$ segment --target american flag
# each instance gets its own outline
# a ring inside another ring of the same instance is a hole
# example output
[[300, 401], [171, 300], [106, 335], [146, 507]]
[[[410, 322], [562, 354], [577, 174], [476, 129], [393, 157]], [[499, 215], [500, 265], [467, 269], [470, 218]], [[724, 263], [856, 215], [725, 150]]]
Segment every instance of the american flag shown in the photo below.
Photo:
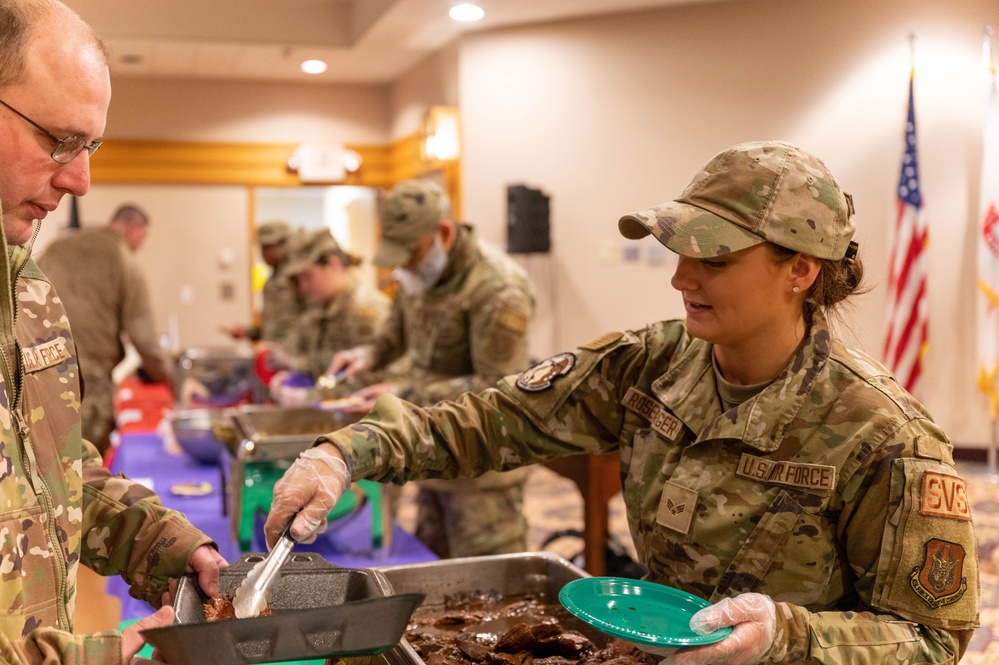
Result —
[[999, 321], [999, 101], [996, 88], [995, 70], [993, 65], [991, 72], [984, 133], [980, 199], [978, 223], [978, 326], [978, 387], [988, 396], [993, 417], [999, 417]]
[[909, 80], [909, 92], [904, 154], [900, 174], [894, 240], [890, 261], [888, 287], [888, 327], [884, 352], [885, 361], [903, 387], [911, 393], [916, 393], [923, 366], [923, 359], [928, 346], [928, 331], [926, 290], [928, 231], [922, 207], [922, 196], [919, 180], [913, 95], [913, 73]]

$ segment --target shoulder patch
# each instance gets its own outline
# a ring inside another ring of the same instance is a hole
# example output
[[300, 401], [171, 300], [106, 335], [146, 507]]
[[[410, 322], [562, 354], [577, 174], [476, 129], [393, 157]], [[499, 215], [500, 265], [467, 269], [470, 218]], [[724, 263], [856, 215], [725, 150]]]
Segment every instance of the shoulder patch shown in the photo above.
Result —
[[515, 307], [506, 306], [498, 314], [496, 318], [497, 325], [519, 334], [523, 334], [527, 331], [528, 318], [525, 314]]
[[575, 365], [576, 357], [573, 353], [564, 352], [555, 355], [531, 367], [520, 374], [516, 382], [517, 387], [526, 392], [540, 392], [550, 388], [553, 381], [569, 373]]
[[934, 538], [924, 543], [925, 554], [922, 564], [914, 568], [909, 575], [910, 585], [919, 597], [934, 609], [957, 602], [967, 590], [967, 578], [963, 576], [963, 566], [966, 554], [963, 545]]
[[964, 521], [971, 521], [970, 507], [965, 482], [961, 477], [927, 471], [923, 473], [920, 491], [920, 511], [921, 515], [956, 519]]
[[616, 341], [622, 337], [624, 333], [620, 332], [609, 332], [590, 342], [579, 347], [579, 348], [592, 351], [596, 351]]

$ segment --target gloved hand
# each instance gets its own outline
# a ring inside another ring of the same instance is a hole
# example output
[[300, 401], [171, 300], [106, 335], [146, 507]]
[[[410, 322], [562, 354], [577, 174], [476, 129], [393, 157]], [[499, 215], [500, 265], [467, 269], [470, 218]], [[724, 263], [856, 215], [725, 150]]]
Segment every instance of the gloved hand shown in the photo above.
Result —
[[351, 479], [346, 463], [336, 448], [328, 444], [322, 444], [303, 452], [275, 485], [271, 508], [264, 528], [267, 547], [273, 547], [284, 528], [294, 516], [290, 534], [295, 541], [302, 543], [313, 542], [319, 533], [325, 530], [329, 513], [349, 486]]
[[342, 373], [343, 378], [350, 379], [360, 373], [371, 369], [374, 363], [374, 359], [370, 347], [359, 346], [353, 348], [338, 352], [333, 357], [328, 368], [327, 373], [333, 375]]
[[690, 629], [702, 636], [724, 627], [733, 626], [733, 632], [726, 638], [713, 644], [681, 649], [663, 661], [675, 665], [756, 665], [768, 654], [772, 647], [776, 631], [776, 606], [769, 596], [756, 593], [746, 593], [732, 598], [727, 598], [694, 614], [690, 621]]

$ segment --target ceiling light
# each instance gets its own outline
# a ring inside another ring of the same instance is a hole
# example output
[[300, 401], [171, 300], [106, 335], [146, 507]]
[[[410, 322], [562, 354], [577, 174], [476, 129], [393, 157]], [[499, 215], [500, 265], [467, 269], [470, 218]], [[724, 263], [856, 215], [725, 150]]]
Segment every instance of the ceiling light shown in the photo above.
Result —
[[449, 16], [454, 20], [464, 22], [471, 22], [481, 20], [484, 16], [484, 10], [476, 5], [468, 3], [462, 3], [452, 7], [449, 12]]
[[316, 59], [310, 59], [302, 62], [300, 66], [302, 71], [308, 74], [321, 74], [327, 71], [328, 67], [327, 63], [324, 61]]

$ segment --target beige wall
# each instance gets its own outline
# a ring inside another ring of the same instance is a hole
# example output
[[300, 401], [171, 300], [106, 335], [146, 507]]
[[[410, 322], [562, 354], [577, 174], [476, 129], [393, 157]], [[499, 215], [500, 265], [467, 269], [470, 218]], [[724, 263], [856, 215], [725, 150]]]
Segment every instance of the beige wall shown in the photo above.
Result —
[[459, 101], [458, 80], [459, 52], [459, 44], [456, 42], [427, 58], [408, 72], [393, 85], [391, 93], [391, 123], [390, 134], [392, 140], [397, 140], [409, 135], [420, 128], [428, 108], [435, 105], [458, 105]]
[[[228, 346], [231, 341], [218, 332], [218, 326], [249, 322], [250, 312], [249, 252], [249, 196], [246, 188], [229, 186], [98, 185], [79, 203], [82, 226], [98, 226], [106, 224], [114, 210], [122, 203], [132, 202], [146, 210], [151, 220], [150, 232], [146, 242], [136, 255], [148, 280], [157, 328], [173, 350], [195, 346]], [[65, 201], [46, 221], [35, 245], [36, 254], [63, 228], [68, 217], [68, 205]]]
[[859, 242], [872, 289], [845, 312], [850, 336], [876, 356], [883, 341], [886, 257], [901, 155], [910, 54], [908, 32], [915, 31], [917, 126], [926, 212], [930, 227], [930, 347], [923, 400], [957, 443], [986, 443], [990, 428], [983, 402], [974, 389], [974, 225], [984, 112], [982, 48], [983, 25], [999, 26], [999, 3], [994, 0], [838, 0], [831, 2], [756, 0], [751, 2], [707, 4], [466, 36], [460, 55], [460, 101], [466, 150], [462, 171], [466, 216], [482, 226], [486, 237], [505, 243], [505, 187], [516, 182], [539, 187], [552, 197], [553, 256], [548, 260], [533, 258], [550, 318], [540, 348], [561, 349], [585, 342], [606, 331], [682, 315], [679, 298], [669, 284], [674, 261], [641, 242], [638, 261], [623, 263], [616, 221], [621, 214], [674, 198], [711, 154], [743, 140], [785, 139], [820, 155], [856, 200]]
[[128, 78], [114, 78], [112, 99], [105, 139], [140, 139], [264, 143], [327, 142], [337, 144], [383, 145], [389, 142], [390, 109], [388, 86], [329, 86], [286, 84], [252, 84], [196, 80], [144, 80]]

